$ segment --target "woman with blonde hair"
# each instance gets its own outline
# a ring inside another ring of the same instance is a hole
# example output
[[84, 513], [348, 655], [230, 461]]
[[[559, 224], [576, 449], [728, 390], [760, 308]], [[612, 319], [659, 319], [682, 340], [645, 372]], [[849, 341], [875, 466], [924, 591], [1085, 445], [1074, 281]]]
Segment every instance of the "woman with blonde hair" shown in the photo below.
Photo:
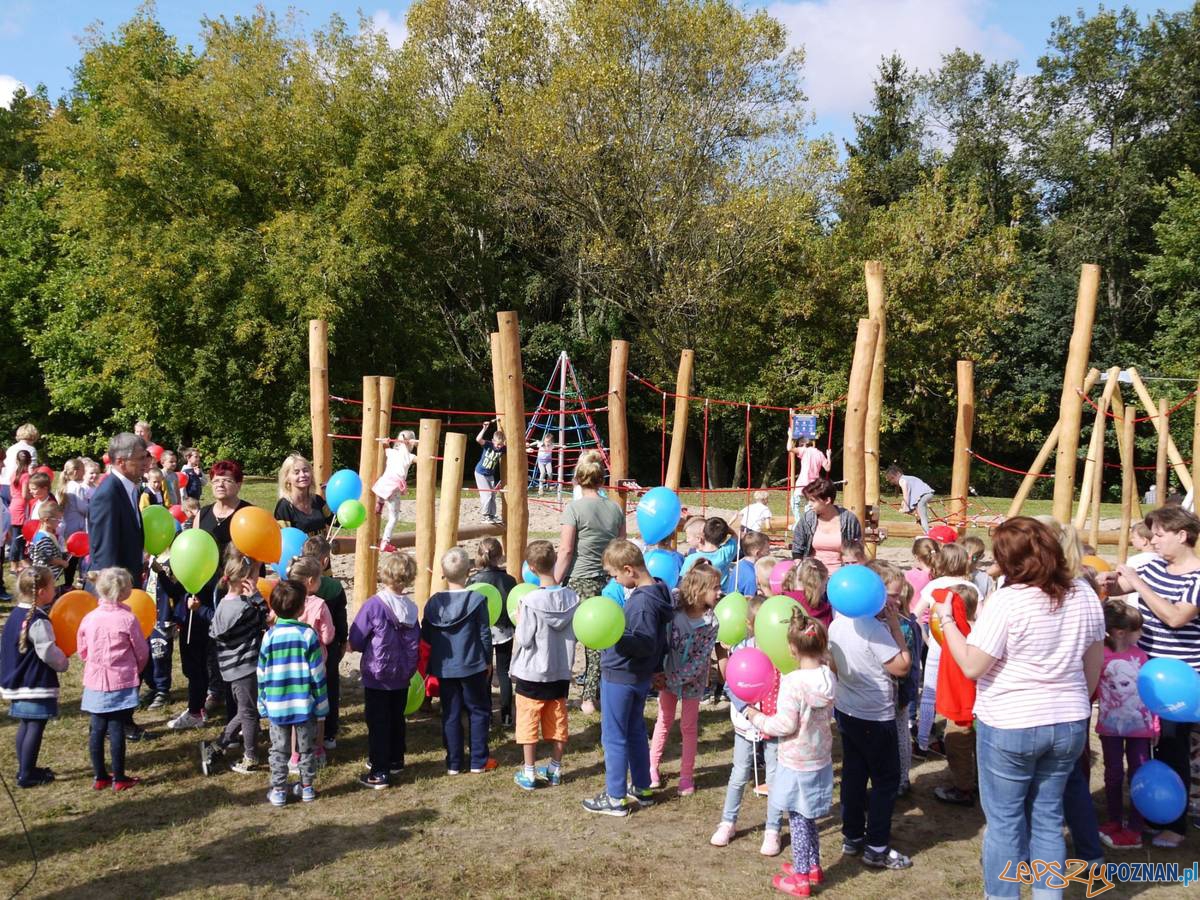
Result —
[[284, 527], [294, 527], [309, 535], [321, 534], [333, 520], [333, 513], [320, 495], [316, 493], [311, 465], [307, 459], [299, 454], [292, 453], [284, 461], [278, 473], [278, 500], [274, 512], [274, 518]]

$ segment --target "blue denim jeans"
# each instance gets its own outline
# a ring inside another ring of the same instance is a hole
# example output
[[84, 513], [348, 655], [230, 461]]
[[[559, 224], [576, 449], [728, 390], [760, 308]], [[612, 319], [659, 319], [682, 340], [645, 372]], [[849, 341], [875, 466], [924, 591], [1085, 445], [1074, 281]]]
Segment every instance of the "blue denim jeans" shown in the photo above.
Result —
[[442, 713], [443, 742], [446, 749], [446, 765], [448, 770], [462, 771], [465, 739], [462, 722], [464, 710], [468, 716], [470, 732], [470, 752], [469, 761], [471, 769], [483, 769], [489, 758], [488, 739], [491, 719], [490, 684], [484, 671], [462, 678], [440, 678], [440, 694]]
[[[754, 758], [756, 750], [755, 743], [735, 733], [733, 764], [727, 789], [722, 817], [723, 822], [736, 823], [739, 814], [746, 785], [754, 780]], [[777, 765], [778, 742], [774, 740], [766, 740], [762, 742], [764, 752], [765, 766], [765, 783], [770, 785], [773, 781]], [[766, 820], [767, 830], [780, 830], [783, 816], [783, 812], [774, 806], [768, 793], [768, 804]]]
[[[1007, 867], [1009, 876], [1014, 876], [1018, 862], [1037, 860], [1062, 864], [1067, 853], [1063, 836], [1063, 797], [1068, 776], [1086, 746], [1088, 719], [1079, 721], [1013, 729], [996, 728], [976, 720], [980, 799], [986, 819], [982, 856], [985, 897], [1010, 898], [1020, 897], [1020, 883], [1000, 880]], [[1063, 891], [1046, 887], [1046, 877], [1033, 885], [1033, 898], [1058, 898]]]
[[622, 799], [627, 795], [626, 774], [635, 789], [648, 790], [650, 783], [649, 742], [644, 714], [644, 709], [650, 685], [648, 681], [640, 684], [625, 684], [612, 682], [602, 676], [600, 681], [601, 721], [601, 737], [605, 760], [606, 788], [609, 798]]
[[1091, 863], [1100, 863], [1104, 861], [1104, 852], [1099, 836], [1099, 825], [1090, 787], [1090, 759], [1085, 749], [1070, 771], [1064, 788], [1063, 803], [1064, 819], [1072, 840], [1073, 858], [1085, 860]]

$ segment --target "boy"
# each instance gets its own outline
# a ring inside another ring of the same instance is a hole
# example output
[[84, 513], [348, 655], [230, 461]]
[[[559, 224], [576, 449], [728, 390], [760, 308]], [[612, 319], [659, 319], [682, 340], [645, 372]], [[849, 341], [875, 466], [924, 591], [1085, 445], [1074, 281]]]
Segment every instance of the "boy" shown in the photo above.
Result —
[[287, 802], [288, 764], [292, 748], [291, 741], [294, 728], [300, 760], [300, 780], [294, 791], [304, 803], [316, 800], [314, 782], [316, 767], [314, 748], [318, 718], [328, 714], [326, 676], [321, 644], [314, 630], [296, 620], [305, 607], [306, 588], [296, 581], [281, 581], [271, 591], [270, 605], [276, 616], [276, 623], [266, 634], [259, 652], [256, 672], [259, 716], [268, 719], [271, 745], [269, 754], [271, 789], [267, 796], [272, 805], [282, 808]]
[[741, 543], [742, 559], [738, 561], [731, 578], [731, 589], [748, 597], [752, 596], [757, 590], [758, 581], [756, 573], [756, 567], [759, 560], [766, 558], [770, 550], [770, 540], [766, 534], [756, 531], [748, 531], [743, 537]]
[[731, 527], [736, 531], [740, 525], [743, 535], [747, 532], [757, 532], [766, 533], [769, 529], [772, 516], [768, 503], [770, 498], [769, 492], [762, 490], [753, 493], [752, 498], [754, 502], [741, 510], [736, 514]]
[[176, 454], [169, 450], [164, 450], [160, 459], [161, 472], [166, 496], [166, 505], [171, 506], [180, 504], [181, 498], [177, 468], [178, 464]]
[[327, 649], [326, 669], [330, 711], [325, 723], [324, 750], [336, 750], [336, 739], [339, 728], [340, 696], [340, 664], [344, 656], [349, 633], [346, 593], [342, 582], [330, 574], [331, 545], [324, 537], [317, 535], [308, 538], [303, 545], [301, 555], [314, 557], [322, 566], [323, 572], [316, 595], [326, 603], [334, 624], [334, 639]]
[[[703, 533], [706, 520], [703, 516], [691, 516], [686, 519], [684, 527], [685, 545], [683, 556], [687, 557], [699, 550], [703, 539]], [[670, 541], [669, 536], [666, 541]]]
[[469, 717], [471, 746], [470, 771], [475, 774], [493, 771], [499, 763], [489, 755], [488, 745], [491, 711], [490, 687], [492, 647], [486, 597], [465, 587], [470, 568], [470, 560], [463, 548], [453, 547], [444, 554], [440, 563], [448, 588], [430, 597], [425, 608], [420, 638], [430, 646], [427, 673], [439, 679], [442, 713], [442, 726], [446, 755], [447, 775], [459, 775], [462, 769], [464, 741], [461, 719], [464, 707]]
[[667, 644], [667, 628], [675, 613], [670, 589], [649, 575], [641, 551], [628, 540], [616, 539], [605, 550], [603, 561], [606, 572], [623, 587], [631, 589], [625, 605], [625, 631], [615, 645], [602, 653], [600, 694], [602, 715], [601, 732], [606, 774], [606, 791], [581, 802], [588, 812], [615, 816], [628, 816], [628, 800], [644, 807], [651, 805], [649, 744], [644, 716], [644, 708], [652, 677], [662, 671]]
[[[516, 699], [516, 719], [515, 740], [523, 749], [523, 768], [514, 775], [514, 782], [524, 790], [533, 790], [541, 781], [553, 787], [561, 784], [562, 758], [568, 736], [567, 700], [576, 642], [572, 625], [575, 610], [581, 602], [577, 593], [568, 587], [556, 585], [553, 575], [557, 552], [549, 541], [537, 540], [527, 546], [526, 563], [539, 580], [540, 587], [523, 598], [514, 638], [514, 648], [510, 671]], [[534, 769], [540, 725], [542, 739], [552, 742], [552, 759], [546, 767]]]
[[[62, 519], [61, 507], [52, 499], [44, 499], [37, 508], [37, 517], [40, 521], [40, 528], [34, 535], [28, 548], [31, 564], [50, 568], [60, 594], [67, 586], [57, 585], [70, 561], [57, 538], [57, 531]], [[38, 473], [43, 478], [47, 477], [42, 473]]]
[[886, 471], [886, 480], [894, 486], [899, 486], [901, 490], [901, 512], [905, 514], [917, 514], [924, 532], [929, 532], [928, 504], [933, 495], [932, 487], [915, 475], [906, 475], [898, 465], [892, 463]]
[[685, 575], [699, 559], [703, 558], [710, 561], [722, 577], [722, 589], [727, 592], [732, 590], [732, 581], [729, 576], [731, 566], [738, 553], [738, 544], [736, 535], [724, 518], [714, 515], [705, 521], [698, 551], [687, 557], [681, 570], [681, 576]]
[[186, 590], [170, 575], [167, 549], [160, 557], [150, 556], [145, 590], [156, 601], [156, 625], [149, 638], [151, 657], [142, 674], [142, 681], [148, 685], [149, 691], [145, 698], [148, 709], [159, 709], [167, 706], [172, 682], [172, 664], [175, 627], [173, 611], [175, 603], [186, 600]]
[[199, 451], [194, 448], [188, 448], [183, 451], [185, 463], [181, 471], [189, 477], [182, 493], [187, 497], [194, 498], [197, 502], [201, 499], [204, 485], [207, 481], [202, 467]]
[[774, 557], [764, 556], [756, 561], [754, 567], [756, 583], [755, 595], [765, 599], [775, 594], [770, 583], [771, 576], [778, 561]]
[[41, 503], [50, 497], [51, 477], [44, 472], [35, 472], [29, 477], [28, 486], [31, 495], [28, 504], [28, 517], [36, 520], [40, 519], [39, 512]]

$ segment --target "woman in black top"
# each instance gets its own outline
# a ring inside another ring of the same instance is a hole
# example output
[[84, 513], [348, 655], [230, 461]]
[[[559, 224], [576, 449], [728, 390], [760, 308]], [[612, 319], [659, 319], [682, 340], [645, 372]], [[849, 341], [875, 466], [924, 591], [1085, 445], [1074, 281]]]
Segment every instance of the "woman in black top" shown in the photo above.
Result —
[[279, 498], [274, 511], [274, 517], [282, 527], [294, 527], [309, 535], [322, 535], [333, 520], [333, 513], [320, 495], [315, 493], [311, 466], [307, 459], [298, 454], [291, 454], [285, 460], [278, 474]]

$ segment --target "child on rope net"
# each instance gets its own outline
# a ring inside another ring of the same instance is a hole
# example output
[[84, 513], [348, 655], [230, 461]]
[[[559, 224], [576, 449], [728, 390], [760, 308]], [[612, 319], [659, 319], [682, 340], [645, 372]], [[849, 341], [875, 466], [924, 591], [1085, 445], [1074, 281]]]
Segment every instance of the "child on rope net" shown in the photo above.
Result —
[[932, 487], [916, 475], [906, 475], [901, 467], [896, 464], [888, 466], [885, 476], [887, 481], [894, 486], [901, 488], [901, 512], [905, 514], [916, 514], [924, 531], [928, 532], [930, 527], [929, 523], [928, 504], [934, 493]]
[[403, 430], [398, 433], [393, 446], [385, 450], [386, 459], [384, 472], [371, 488], [376, 497], [376, 513], [382, 512], [386, 506], [387, 516], [379, 544], [380, 548], [383, 552], [395, 552], [396, 548], [389, 542], [399, 516], [401, 499], [407, 490], [407, 479], [409, 470], [415, 460], [414, 453], [418, 443], [413, 430]]

